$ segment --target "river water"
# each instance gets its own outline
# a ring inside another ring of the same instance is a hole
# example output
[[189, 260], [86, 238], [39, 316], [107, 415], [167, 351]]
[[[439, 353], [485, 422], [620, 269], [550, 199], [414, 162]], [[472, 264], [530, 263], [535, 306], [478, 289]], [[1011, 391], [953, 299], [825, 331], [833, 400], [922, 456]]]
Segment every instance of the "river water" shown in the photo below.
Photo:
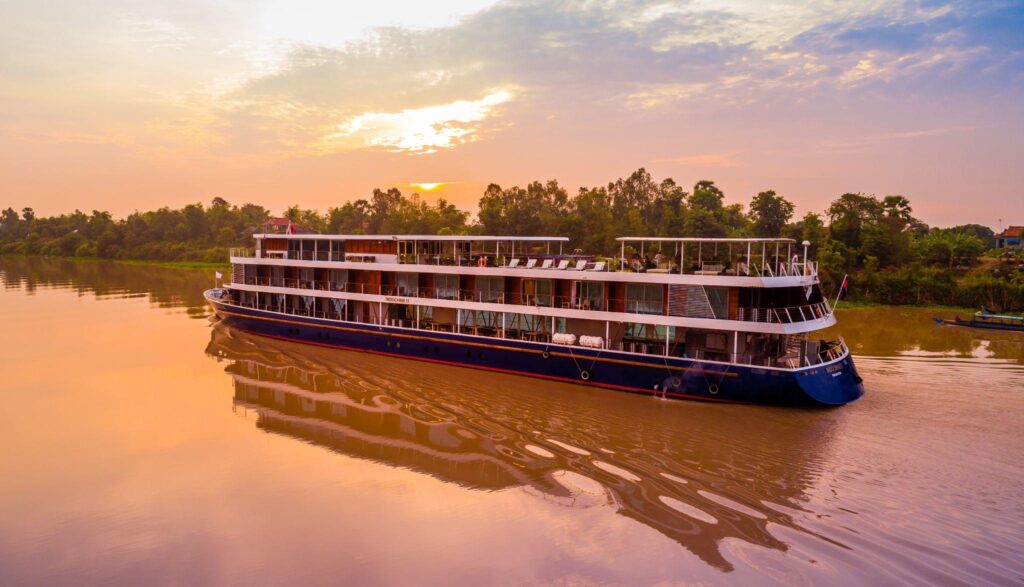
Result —
[[0, 445], [0, 585], [41, 584], [473, 584], [1021, 584], [1024, 569], [1024, 335], [997, 335], [935, 326], [931, 312], [917, 309], [840, 309], [838, 330], [850, 344], [868, 393], [859, 402], [837, 409], [770, 408], [655, 399], [478, 371], [310, 347], [248, 336], [211, 321], [200, 292], [213, 283], [210, 273], [117, 264], [0, 257], [0, 397], [4, 413]]

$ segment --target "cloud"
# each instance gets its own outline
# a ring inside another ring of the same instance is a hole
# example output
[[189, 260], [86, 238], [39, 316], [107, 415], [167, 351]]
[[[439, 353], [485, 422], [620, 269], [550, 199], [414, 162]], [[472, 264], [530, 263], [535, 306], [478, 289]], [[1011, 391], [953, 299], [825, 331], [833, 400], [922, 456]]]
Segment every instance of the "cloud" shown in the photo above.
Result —
[[352, 117], [338, 125], [338, 131], [324, 138], [321, 146], [326, 150], [347, 149], [360, 144], [372, 147], [379, 147], [390, 152], [405, 152], [419, 154], [428, 154], [474, 140], [478, 137], [478, 123], [494, 114], [496, 107], [513, 99], [512, 91], [501, 89], [489, 93], [479, 100], [459, 100], [450, 103], [403, 110], [395, 113], [368, 112]]
[[157, 18], [133, 18], [129, 16], [124, 16], [118, 20], [123, 32], [109, 41], [115, 44], [132, 44], [139, 45], [145, 52], [153, 52], [165, 50], [179, 51], [186, 47], [194, 39], [180, 27], [165, 19]]
[[734, 153], [706, 153], [708, 154], [691, 155], [662, 159], [655, 161], [658, 162], [671, 163], [686, 167], [709, 168], [717, 168], [734, 167], [738, 165], [737, 161]]
[[863, 151], [878, 145], [897, 141], [938, 137], [956, 134], [973, 133], [976, 129], [973, 125], [941, 128], [914, 130], [866, 135], [819, 141], [819, 147], [830, 151], [847, 152], [854, 152]]
[[[1013, 95], [1021, 90], [1024, 42], [1019, 34], [1020, 12], [988, 2], [873, 1], [834, 0], [824, 3], [742, 0], [501, 1], [480, 0], [468, 9], [445, 3], [445, 13], [419, 18], [426, 7], [393, 17], [399, 9], [367, 10], [342, 30], [336, 27], [351, 11], [341, 3], [327, 10], [313, 28], [309, 11], [294, 11], [285, 0], [264, 0], [257, 10], [230, 3], [214, 8], [194, 0], [168, 4], [151, 1], [91, 10], [69, 1], [63, 9], [20, 4], [0, 27], [0, 93], [13, 131], [102, 140], [107, 128], [118, 144], [150, 156], [207, 158], [222, 163], [252, 166], [293, 159], [360, 152], [418, 155], [456, 153], [467, 143], [524, 145], [565, 141], [566, 149], [624, 140], [646, 134], [661, 143], [635, 158], [681, 152], [685, 141], [701, 140], [700, 151], [722, 154], [737, 148], [729, 142], [775, 120], [789, 124], [775, 135], [788, 142], [807, 116], [839, 120], [868, 114], [865, 101], [886, 101], [900, 109], [959, 91], [980, 102], [989, 94]], [[716, 165], [709, 155], [691, 155], [676, 162], [683, 165]], [[971, 125], [966, 107], [951, 124]], [[915, 121], [922, 128], [947, 122]], [[75, 15], [65, 23], [57, 16], [66, 12]], [[565, 136], [546, 135], [556, 127]]]
[[987, 75], [989, 83], [1001, 83], [994, 72], [1020, 66], [988, 52], [978, 34], [960, 24], [976, 18], [981, 9], [962, 4], [929, 5], [912, 0], [872, 3], [838, 0], [821, 6], [786, 0], [768, 6], [754, 0], [710, 1], [540, 2], [499, 2], [430, 28], [386, 26], [330, 44], [325, 41], [329, 25], [303, 40], [297, 24], [279, 27], [289, 38], [235, 40], [225, 51], [242, 56], [250, 65], [247, 72], [220, 76], [203, 87], [216, 101], [217, 152], [262, 160], [365, 150], [417, 154], [437, 153], [492, 136], [481, 131], [510, 97], [488, 104], [496, 88], [518, 88], [515, 110], [502, 110], [507, 124], [530, 118], [570, 120], [588, 107], [607, 116], [665, 116], [682, 108], [722, 111], [774, 103], [801, 104], [813, 99], [835, 102], [852, 93], [875, 90], [882, 83], [894, 92], [913, 93], [918, 86]]

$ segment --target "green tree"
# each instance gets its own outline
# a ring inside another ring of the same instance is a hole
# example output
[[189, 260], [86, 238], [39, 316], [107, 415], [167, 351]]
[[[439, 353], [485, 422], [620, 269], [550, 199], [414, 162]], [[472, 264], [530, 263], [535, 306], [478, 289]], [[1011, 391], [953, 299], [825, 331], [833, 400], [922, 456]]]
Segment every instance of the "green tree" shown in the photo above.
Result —
[[860, 250], [862, 234], [864, 227], [876, 221], [881, 213], [881, 205], [876, 198], [857, 193], [846, 193], [832, 203], [827, 212], [829, 219], [829, 231], [831, 238], [844, 244], [848, 249], [855, 251]]
[[724, 221], [725, 211], [723, 204], [724, 194], [712, 181], [702, 180], [695, 185], [689, 199], [689, 207], [684, 224], [686, 236], [699, 237], [724, 237], [727, 233], [727, 227]]
[[756, 237], [779, 237], [784, 226], [788, 223], [794, 212], [796, 206], [783, 197], [778, 195], [772, 189], [758, 193], [753, 199], [749, 208], [750, 219], [753, 223], [753, 232]]

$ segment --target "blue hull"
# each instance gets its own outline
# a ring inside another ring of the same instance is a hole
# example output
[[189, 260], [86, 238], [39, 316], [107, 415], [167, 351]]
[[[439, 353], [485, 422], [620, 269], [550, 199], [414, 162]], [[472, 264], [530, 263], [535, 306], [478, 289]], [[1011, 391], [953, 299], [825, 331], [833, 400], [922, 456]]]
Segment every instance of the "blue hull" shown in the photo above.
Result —
[[318, 319], [227, 305], [207, 295], [207, 299], [217, 316], [233, 327], [256, 334], [321, 346], [488, 370], [670, 398], [777, 405], [836, 406], [854, 401], [864, 394], [863, 384], [849, 355], [828, 363], [797, 371], [782, 370], [700, 361], [682, 358], [631, 354], [612, 351], [503, 339]]

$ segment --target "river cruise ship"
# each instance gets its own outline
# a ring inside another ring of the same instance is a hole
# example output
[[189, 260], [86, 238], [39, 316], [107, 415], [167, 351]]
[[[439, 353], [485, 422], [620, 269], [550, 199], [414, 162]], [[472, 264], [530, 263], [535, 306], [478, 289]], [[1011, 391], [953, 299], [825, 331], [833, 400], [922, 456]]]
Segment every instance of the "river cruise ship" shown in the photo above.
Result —
[[864, 389], [843, 339], [813, 336], [837, 321], [820, 289], [816, 262], [807, 259], [807, 249], [788, 239], [620, 238], [620, 255], [608, 259], [565, 250], [568, 239], [559, 237], [279, 234], [254, 234], [255, 248], [231, 250], [232, 275], [204, 295], [218, 317], [231, 326], [261, 335], [322, 346], [542, 378], [669, 398], [786, 405], [842, 405], [861, 397]]

